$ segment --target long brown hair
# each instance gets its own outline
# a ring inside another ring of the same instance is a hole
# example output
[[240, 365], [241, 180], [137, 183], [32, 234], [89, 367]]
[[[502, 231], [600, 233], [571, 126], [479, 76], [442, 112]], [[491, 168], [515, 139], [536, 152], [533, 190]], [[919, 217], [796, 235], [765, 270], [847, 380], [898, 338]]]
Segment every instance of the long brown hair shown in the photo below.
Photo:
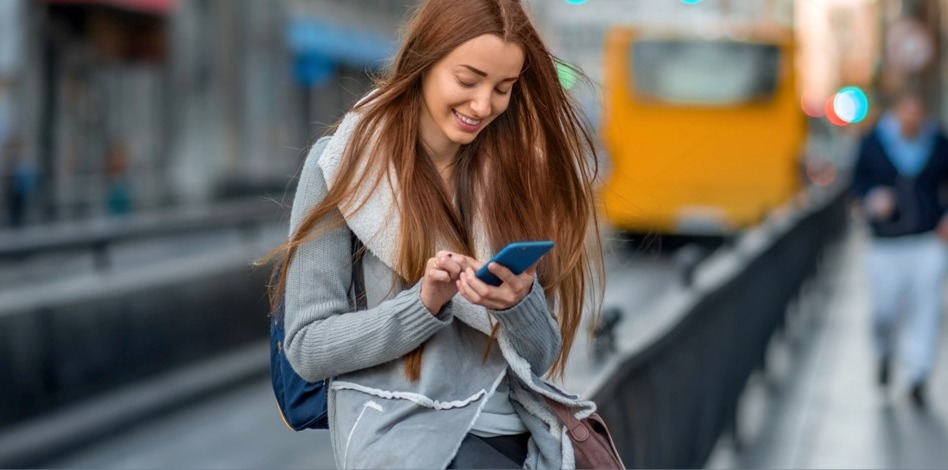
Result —
[[[598, 167], [589, 125], [557, 80], [556, 59], [545, 46], [519, 0], [426, 0], [416, 9], [408, 25], [402, 45], [387, 75], [378, 81], [376, 90], [353, 109], [362, 115], [345, 150], [338, 178], [323, 200], [307, 214], [289, 240], [273, 251], [272, 256], [288, 266], [299, 247], [323, 231], [321, 222], [338, 207], [356, 211], [365, 201], [352, 201], [357, 188], [375, 188], [387, 177], [398, 190], [396, 205], [401, 219], [395, 274], [407, 283], [417, 282], [424, 274], [427, 260], [443, 242], [447, 249], [474, 256], [474, 219], [479, 219], [491, 247], [495, 252], [511, 241], [550, 239], [557, 245], [538, 265], [538, 275], [561, 330], [564, 345], [549, 374], [561, 377], [581, 320], [585, 300], [594, 300], [592, 311], [597, 311], [602, 289], [594, 281], [603, 271], [593, 187]], [[453, 168], [458, 207], [454, 207], [439, 174], [421, 142], [419, 132], [423, 73], [461, 44], [485, 34], [493, 34], [522, 47], [525, 54], [524, 70], [513, 90], [507, 110], [490, 123], [472, 143], [462, 146]], [[406, 355], [406, 375], [414, 381], [421, 375], [422, 347]], [[278, 302], [284, 293], [287, 269], [282, 269], [271, 290], [271, 302]]]

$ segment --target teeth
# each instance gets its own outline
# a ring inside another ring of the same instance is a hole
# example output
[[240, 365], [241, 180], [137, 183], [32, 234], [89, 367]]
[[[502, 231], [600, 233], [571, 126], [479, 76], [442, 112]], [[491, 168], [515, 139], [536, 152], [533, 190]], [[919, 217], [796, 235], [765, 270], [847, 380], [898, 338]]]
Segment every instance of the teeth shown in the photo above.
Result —
[[482, 120], [473, 120], [464, 116], [459, 113], [455, 111], [455, 115], [464, 123], [472, 126], [476, 126], [480, 124]]

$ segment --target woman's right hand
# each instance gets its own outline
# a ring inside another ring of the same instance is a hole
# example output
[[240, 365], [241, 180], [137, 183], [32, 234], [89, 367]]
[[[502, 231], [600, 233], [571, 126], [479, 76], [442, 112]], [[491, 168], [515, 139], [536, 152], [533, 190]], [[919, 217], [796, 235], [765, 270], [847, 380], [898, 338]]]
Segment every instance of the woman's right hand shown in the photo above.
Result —
[[458, 254], [446, 251], [439, 251], [436, 256], [428, 260], [421, 288], [421, 299], [424, 304], [433, 315], [437, 315], [441, 310], [458, 292], [456, 283], [463, 269], [461, 263], [464, 258]]

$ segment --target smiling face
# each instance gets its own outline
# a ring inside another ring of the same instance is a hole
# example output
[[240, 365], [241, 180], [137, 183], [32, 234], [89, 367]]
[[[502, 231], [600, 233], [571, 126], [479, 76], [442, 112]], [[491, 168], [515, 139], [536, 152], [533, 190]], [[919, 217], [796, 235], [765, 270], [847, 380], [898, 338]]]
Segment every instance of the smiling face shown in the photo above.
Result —
[[509, 104], [513, 87], [521, 72], [524, 62], [524, 51], [518, 44], [504, 42], [500, 37], [492, 34], [485, 34], [463, 43], [431, 67], [422, 78], [423, 107], [420, 125], [421, 138], [435, 158], [453, 158], [461, 145], [471, 143], [481, 131], [506, 110]]

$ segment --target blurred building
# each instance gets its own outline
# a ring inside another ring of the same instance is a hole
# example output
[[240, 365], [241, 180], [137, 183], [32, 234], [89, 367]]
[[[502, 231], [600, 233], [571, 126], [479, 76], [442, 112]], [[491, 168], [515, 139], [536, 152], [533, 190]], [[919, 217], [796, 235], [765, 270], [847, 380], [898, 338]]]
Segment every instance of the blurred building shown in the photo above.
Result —
[[8, 114], [9, 128], [23, 137], [23, 151], [38, 169], [39, 190], [29, 202], [29, 221], [73, 219], [99, 216], [109, 211], [110, 196], [120, 179], [130, 207], [135, 210], [264, 192], [280, 198], [300, 165], [309, 144], [370, 86], [369, 73], [382, 67], [394, 46], [397, 27], [411, 2], [378, 0], [5, 0], [0, 3], [0, 124]]
[[[0, 1], [0, 142], [18, 141], [17, 145], [0, 144], [0, 186], [4, 186], [13, 165], [33, 173], [37, 184], [28, 201], [28, 221], [83, 218], [108, 213], [110, 194], [125, 190], [129, 208], [137, 210], [260, 192], [281, 196], [310, 142], [370, 85], [370, 72], [382, 68], [394, 49], [398, 29], [413, 0], [5, 0]], [[852, 84], [883, 87], [918, 80], [940, 99], [946, 47], [941, 47], [948, 0], [704, 0], [696, 3], [677, 0], [532, 0], [527, 2], [557, 55], [585, 70], [594, 84], [573, 89], [595, 124], [599, 116], [604, 32], [614, 24], [684, 29], [713, 37], [735, 24], [795, 25], [801, 33], [802, 94], [813, 90], [820, 104], [839, 87]], [[878, 79], [890, 63], [912, 64], [913, 57], [893, 59], [886, 42], [907, 29], [896, 24], [905, 19], [915, 20], [929, 36], [932, 57], [912, 72], [903, 67]], [[8, 225], [9, 217], [0, 211], [0, 226]]]

